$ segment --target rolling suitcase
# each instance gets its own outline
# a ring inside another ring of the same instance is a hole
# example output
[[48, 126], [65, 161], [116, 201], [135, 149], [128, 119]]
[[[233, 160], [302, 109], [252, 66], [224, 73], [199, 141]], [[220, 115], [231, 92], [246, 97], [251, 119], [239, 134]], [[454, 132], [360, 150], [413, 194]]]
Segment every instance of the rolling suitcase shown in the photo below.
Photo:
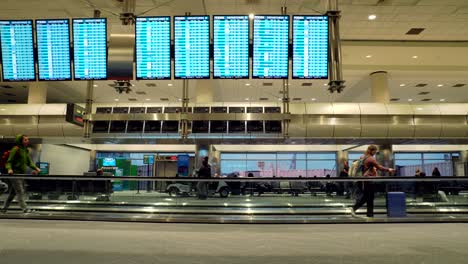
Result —
[[403, 192], [388, 192], [387, 195], [387, 200], [386, 204], [387, 210], [387, 216], [390, 217], [405, 217], [406, 215], [406, 202], [405, 193]]

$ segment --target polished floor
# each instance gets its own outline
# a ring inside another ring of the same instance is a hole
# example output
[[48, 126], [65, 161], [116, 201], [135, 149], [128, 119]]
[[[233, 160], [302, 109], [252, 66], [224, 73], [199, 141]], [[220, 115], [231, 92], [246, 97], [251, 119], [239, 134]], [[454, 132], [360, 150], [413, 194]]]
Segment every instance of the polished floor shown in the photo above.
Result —
[[354, 263], [358, 264], [375, 263], [415, 263], [419, 264], [444, 263], [467, 263], [468, 255], [468, 224], [391, 224], [317, 225], [214, 225], [192, 224], [159, 224], [51, 221], [21, 220], [0, 220], [0, 263], [24, 264], [28, 263], [43, 264], [98, 264], [195, 263], [266, 263], [270, 264], [301, 263]]

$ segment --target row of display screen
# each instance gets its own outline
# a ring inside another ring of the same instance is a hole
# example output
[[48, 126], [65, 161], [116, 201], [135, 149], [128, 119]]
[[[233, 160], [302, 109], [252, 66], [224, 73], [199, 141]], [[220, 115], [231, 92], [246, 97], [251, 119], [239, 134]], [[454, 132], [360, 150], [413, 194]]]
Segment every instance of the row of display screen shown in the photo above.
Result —
[[[249, 36], [250, 20], [248, 16], [213, 16], [213, 78], [249, 78], [250, 69], [249, 56]], [[175, 16], [174, 21], [174, 77], [178, 79], [210, 78], [210, 16]], [[253, 20], [253, 63], [252, 78], [289, 78], [289, 16], [276, 16], [255, 16]], [[328, 78], [328, 16], [293, 16], [293, 78], [322, 79]], [[136, 49], [136, 79], [171, 79], [171, 17], [137, 17], [135, 35]], [[105, 18], [72, 19], [74, 80], [107, 80], [107, 27]], [[54, 20], [36, 20], [36, 37], [39, 80], [71, 80], [71, 61], [69, 19], [56, 19]], [[3, 81], [32, 81], [36, 79], [33, 31], [33, 20], [17, 20], [15, 21], [0, 21], [0, 33]]]

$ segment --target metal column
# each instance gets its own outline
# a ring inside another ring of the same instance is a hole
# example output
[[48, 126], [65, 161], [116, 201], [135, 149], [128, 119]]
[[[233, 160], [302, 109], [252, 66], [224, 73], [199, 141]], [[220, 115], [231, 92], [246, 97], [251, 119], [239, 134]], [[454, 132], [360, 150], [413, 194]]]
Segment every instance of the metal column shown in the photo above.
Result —
[[[91, 134], [91, 124], [89, 120], [86, 116], [91, 114], [92, 113], [92, 109], [94, 94], [94, 82], [95, 81], [91, 80], [87, 82], [87, 89], [86, 100], [84, 126], [84, 138], [90, 138]], [[94, 10], [94, 14], [93, 17], [95, 18], [99, 18], [101, 14], [100, 10]]]
[[340, 93], [345, 87], [344, 85], [345, 81], [343, 80], [342, 67], [341, 43], [339, 25], [339, 21], [341, 16], [341, 12], [338, 6], [338, 0], [328, 0], [329, 10], [327, 14], [330, 20], [329, 31], [329, 49], [330, 53], [329, 60], [329, 80], [330, 78], [329, 86], [329, 90], [331, 93], [336, 92]]

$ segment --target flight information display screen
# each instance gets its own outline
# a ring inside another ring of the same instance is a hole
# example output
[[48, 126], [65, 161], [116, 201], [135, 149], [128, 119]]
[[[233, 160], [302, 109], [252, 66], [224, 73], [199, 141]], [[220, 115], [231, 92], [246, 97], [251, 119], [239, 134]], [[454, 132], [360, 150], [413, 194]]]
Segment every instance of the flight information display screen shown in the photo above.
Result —
[[213, 76], [215, 78], [249, 78], [249, 16], [214, 16], [213, 27], [214, 25], [214, 59], [213, 63], [214, 67]]
[[174, 38], [175, 60], [175, 78], [184, 79], [193, 79], [210, 78], [210, 73], [209, 46], [210, 42], [210, 23], [209, 16], [176, 16], [174, 19]]
[[3, 81], [32, 81], [36, 80], [35, 71], [33, 37], [33, 29], [32, 20], [17, 20], [15, 21], [0, 21], [0, 35], [2, 59], [2, 63]]
[[328, 79], [328, 34], [329, 24], [327, 16], [293, 16], [293, 78], [302, 79]]
[[170, 55], [171, 43], [171, 22], [170, 17], [138, 17], [136, 20], [136, 79], [171, 79], [171, 59]]
[[74, 54], [74, 80], [102, 80], [107, 78], [107, 24], [105, 18], [92, 18], [88, 19], [73, 19], [73, 32]]
[[71, 69], [70, 46], [69, 19], [58, 19], [56, 20], [36, 20], [36, 35], [38, 54], [38, 60], [39, 80], [47, 81], [60, 80], [71, 80]]
[[259, 15], [254, 17], [253, 63], [253, 78], [276, 79], [284, 79], [288, 78], [288, 70], [289, 66], [288, 57], [289, 33], [289, 16], [263, 16]]

